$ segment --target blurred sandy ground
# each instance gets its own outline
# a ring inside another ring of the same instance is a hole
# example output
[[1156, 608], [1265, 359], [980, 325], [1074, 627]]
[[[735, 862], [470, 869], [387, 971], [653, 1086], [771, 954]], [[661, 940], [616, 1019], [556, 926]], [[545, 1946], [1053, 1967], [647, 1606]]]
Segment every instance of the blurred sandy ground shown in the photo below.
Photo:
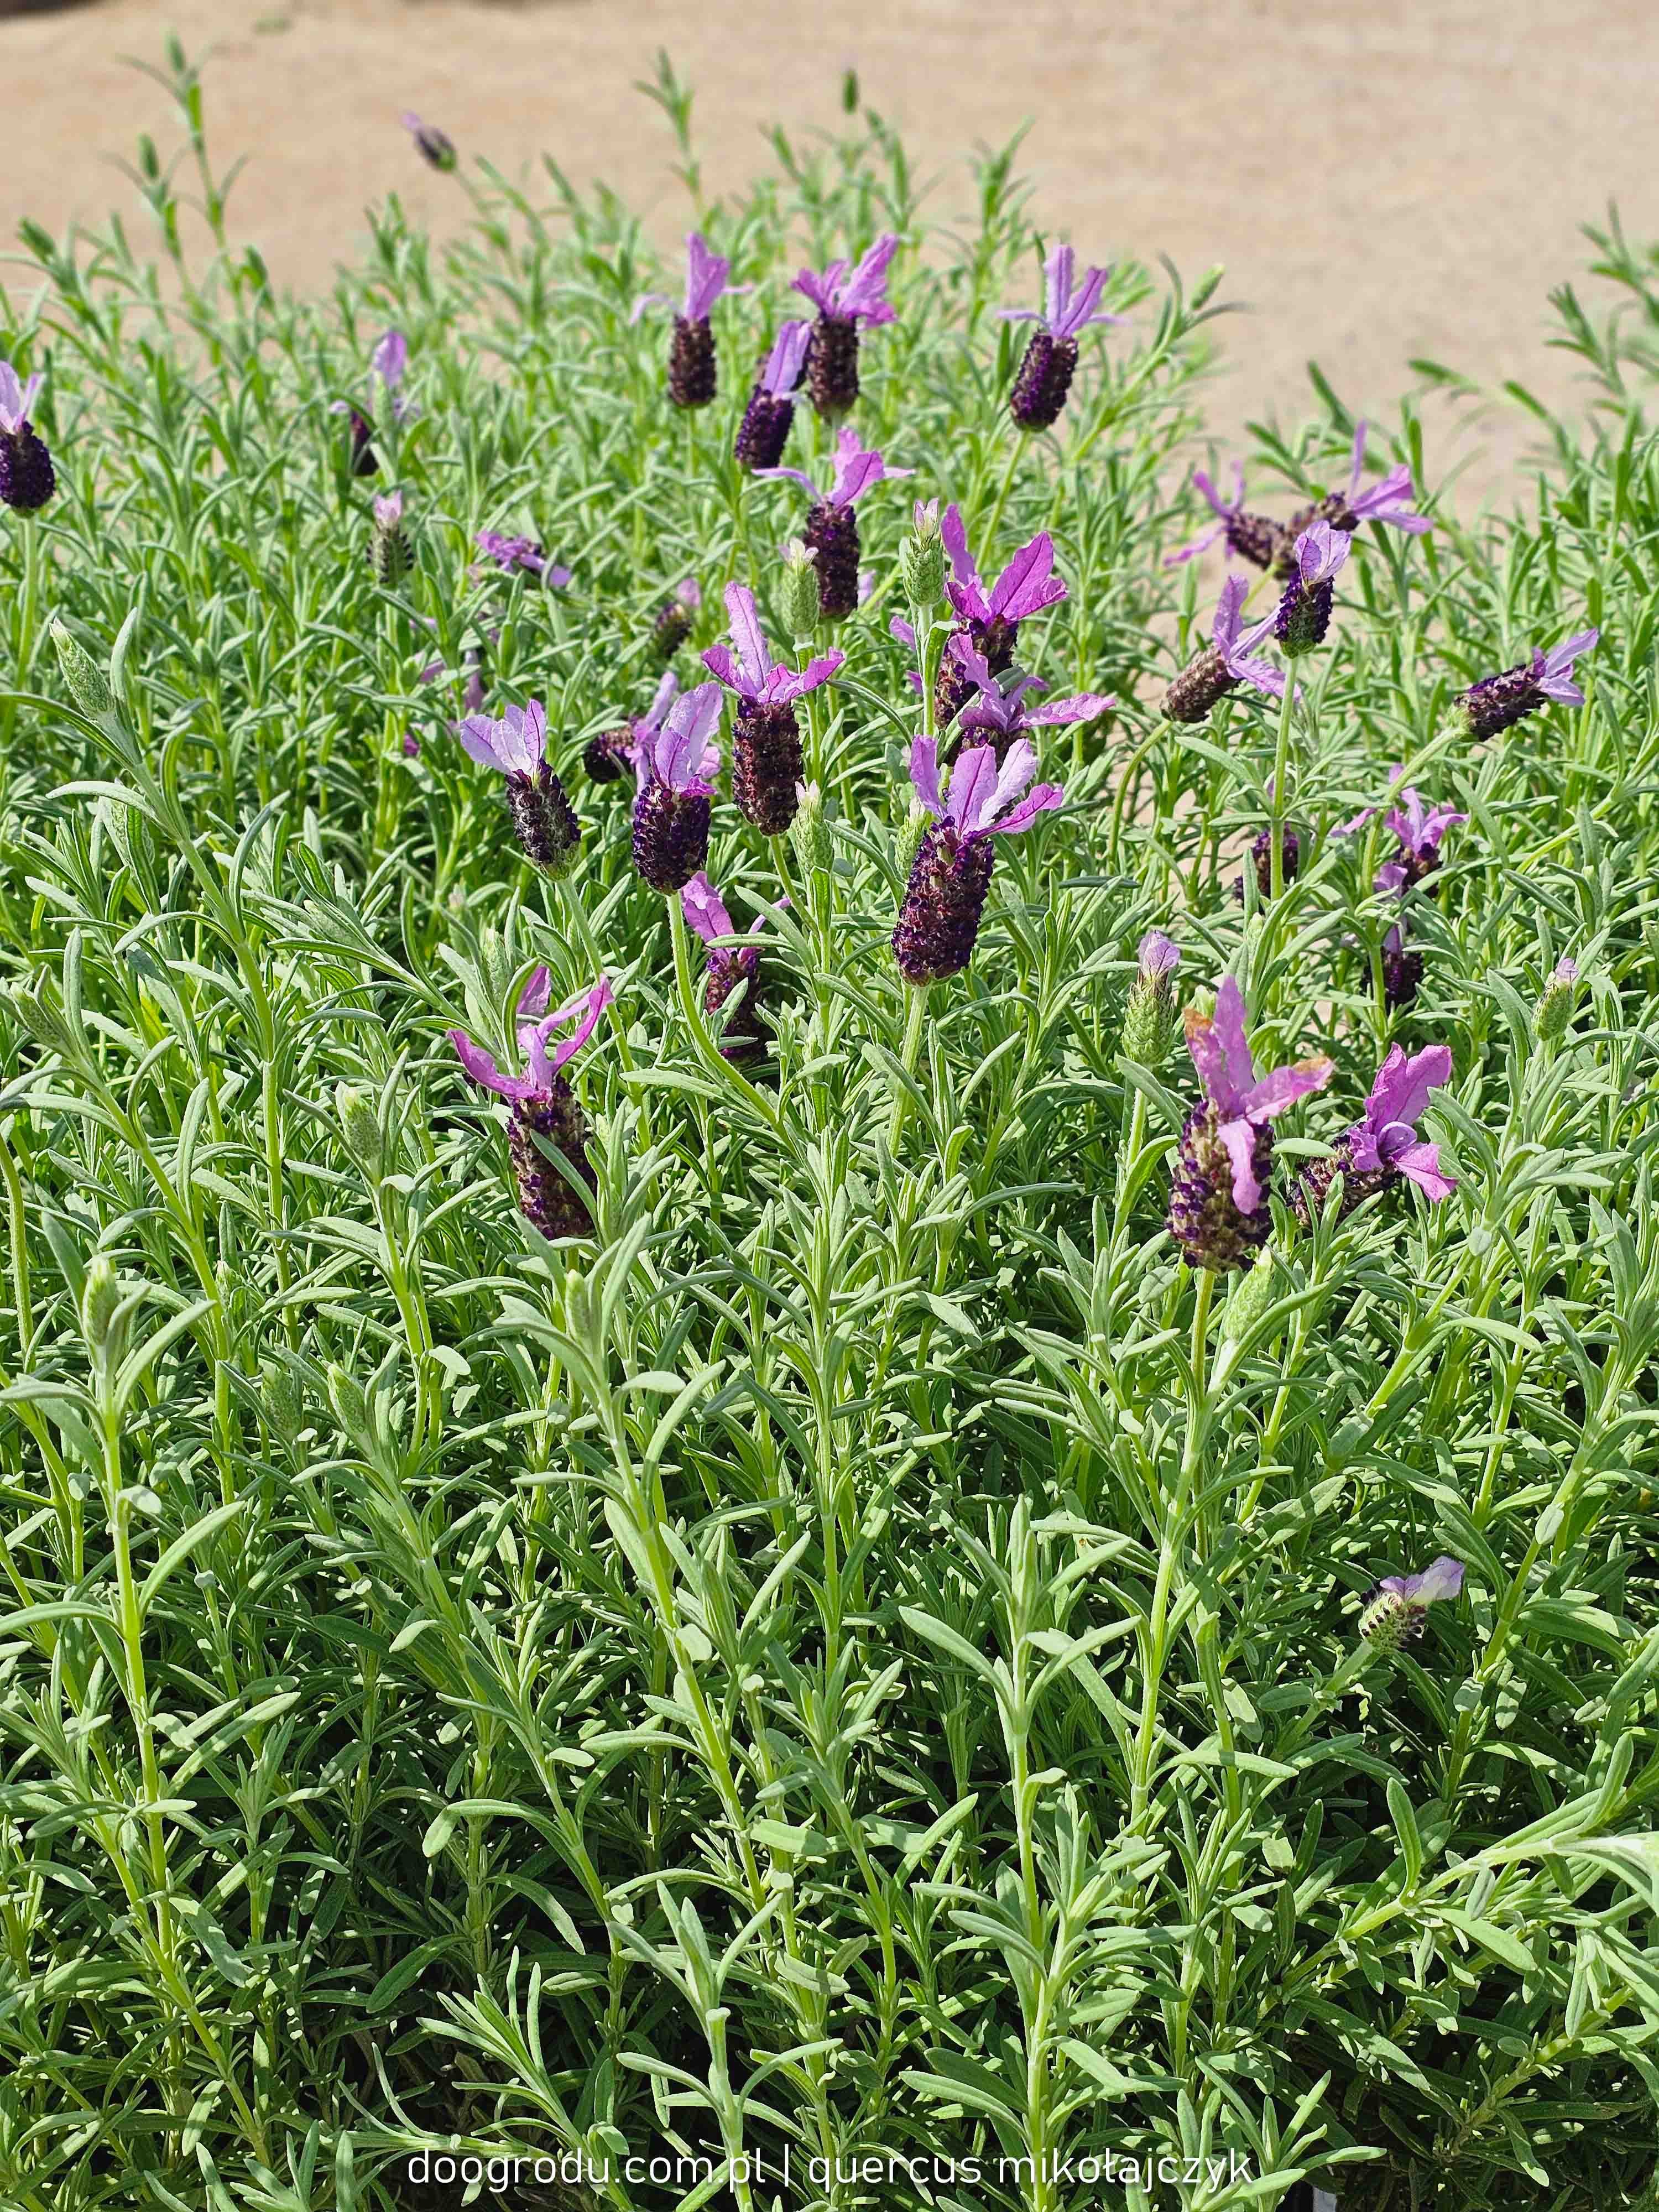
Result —
[[[177, 138], [165, 96], [118, 58], [156, 59], [170, 27], [206, 65], [208, 130], [219, 161], [252, 155], [232, 202], [232, 234], [259, 245], [279, 283], [319, 288], [362, 240], [362, 206], [396, 188], [416, 218], [441, 232], [465, 211], [453, 183], [424, 169], [397, 119], [411, 106], [512, 174], [548, 149], [575, 179], [605, 178], [671, 239], [685, 218], [665, 125], [631, 87], [664, 45], [696, 91], [696, 127], [711, 185], [738, 188], [769, 155], [761, 127], [775, 118], [793, 132], [836, 124], [840, 69], [855, 63], [867, 102], [904, 128], [923, 170], [943, 173], [931, 206], [946, 215], [969, 204], [963, 149], [1035, 120], [1024, 149], [1041, 219], [1068, 232], [1088, 258], [1167, 252], [1188, 276], [1224, 261], [1227, 295], [1253, 310], [1219, 326], [1231, 365], [1211, 394], [1218, 433], [1261, 414], [1293, 422], [1313, 403], [1303, 365], [1315, 356], [1353, 406], [1385, 413], [1419, 355], [1453, 364], [1491, 390], [1516, 376], [1554, 404], [1572, 404], [1575, 363], [1547, 345], [1547, 289], [1581, 273], [1588, 251], [1577, 231], [1616, 198], [1632, 237], [1659, 231], [1659, 8], [1653, 0], [1371, 0], [1363, 8], [1286, 0], [106, 0], [0, 23], [0, 69], [13, 125], [0, 177], [0, 242], [27, 213], [55, 230], [124, 204], [137, 239], [149, 219], [107, 161], [148, 129], [167, 152]], [[1528, 434], [1510, 406], [1483, 434], [1508, 459]], [[1443, 465], [1451, 442], [1444, 413], [1435, 441]]]

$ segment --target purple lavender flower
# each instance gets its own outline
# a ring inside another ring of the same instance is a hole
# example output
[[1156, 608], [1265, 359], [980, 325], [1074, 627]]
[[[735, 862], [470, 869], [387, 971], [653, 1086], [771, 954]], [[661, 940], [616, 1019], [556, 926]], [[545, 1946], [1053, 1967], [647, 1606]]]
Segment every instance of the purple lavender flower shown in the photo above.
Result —
[[[370, 353], [370, 375], [380, 380], [389, 396], [393, 420], [403, 420], [407, 409], [398, 390], [407, 368], [408, 343], [402, 332], [392, 327], [383, 333]], [[349, 417], [351, 474], [359, 478], [377, 474], [380, 464], [372, 446], [373, 423], [357, 406], [345, 401], [335, 401], [329, 410]]]
[[373, 526], [369, 553], [371, 569], [376, 581], [383, 589], [392, 589], [408, 573], [411, 557], [408, 538], [404, 527], [404, 498], [401, 490], [396, 490], [375, 499], [373, 504]]
[[691, 632], [696, 614], [702, 605], [701, 587], [696, 578], [688, 576], [681, 580], [655, 611], [652, 624], [653, 644], [661, 662], [670, 662]]
[[[747, 291], [750, 286], [730, 286], [730, 261], [714, 252], [703, 235], [695, 231], [686, 236], [687, 274], [682, 307], [675, 317], [667, 374], [668, 395], [672, 404], [681, 409], [694, 409], [710, 404], [717, 392], [716, 352], [709, 319], [713, 307], [725, 291]], [[672, 303], [663, 295], [646, 294], [635, 303], [630, 319], [636, 321], [650, 306]]]
[[878, 451], [863, 448], [853, 428], [842, 428], [834, 454], [831, 489], [823, 493], [804, 472], [786, 466], [757, 470], [757, 475], [771, 478], [790, 477], [815, 496], [801, 536], [815, 561], [818, 580], [820, 614], [826, 619], [839, 619], [854, 611], [859, 602], [860, 545], [854, 508], [856, 501], [883, 477], [908, 477], [915, 471], [888, 466]]
[[540, 702], [532, 699], [522, 709], [508, 706], [501, 720], [471, 714], [455, 726], [456, 735], [471, 758], [504, 775], [508, 814], [517, 842], [532, 864], [555, 879], [569, 872], [579, 857], [580, 827], [561, 781], [544, 756], [546, 738], [545, 714]]
[[1434, 1601], [1454, 1601], [1460, 1595], [1466, 1570], [1464, 1564], [1450, 1555], [1441, 1555], [1425, 1570], [1413, 1576], [1382, 1577], [1363, 1598], [1359, 1620], [1359, 1632], [1365, 1640], [1388, 1651], [1421, 1639], [1425, 1626], [1428, 1606]]
[[949, 775], [948, 798], [941, 798], [937, 742], [920, 736], [912, 744], [909, 772], [915, 794], [933, 821], [923, 835], [914, 860], [891, 943], [904, 981], [918, 989], [963, 972], [971, 959], [993, 872], [992, 836], [1023, 833], [1044, 811], [1061, 805], [1063, 788], [1048, 782], [1030, 787], [1036, 767], [1036, 750], [1026, 738], [1013, 741], [1000, 767], [992, 746], [976, 747], [963, 752]]
[[1207, 474], [1195, 471], [1192, 480], [1218, 520], [1212, 526], [1164, 560], [1164, 566], [1176, 566], [1203, 553], [1218, 538], [1225, 538], [1228, 552], [1260, 568], [1287, 572], [1295, 538], [1312, 523], [1322, 520], [1335, 529], [1352, 534], [1362, 521], [1371, 520], [1416, 535], [1432, 529], [1430, 520], [1410, 510], [1413, 485], [1409, 470], [1401, 465], [1366, 491], [1360, 492], [1367, 426], [1363, 421], [1356, 426], [1350, 482], [1346, 493], [1329, 493], [1300, 510], [1287, 523], [1246, 511], [1243, 505], [1244, 470], [1236, 463], [1234, 499], [1224, 501]]
[[[1054, 574], [1054, 542], [1045, 531], [1018, 550], [988, 591], [969, 550], [960, 507], [952, 502], [939, 525], [939, 533], [952, 570], [944, 587], [959, 624], [941, 659], [934, 695], [936, 725], [943, 731], [972, 696], [973, 687], [953, 653], [956, 639], [963, 637], [983, 659], [993, 673], [1001, 674], [1012, 665], [1020, 622], [1067, 597], [1066, 584]], [[915, 643], [906, 624], [906, 642]]]
[[741, 986], [746, 987], [741, 1003], [726, 1021], [720, 1051], [732, 1060], [753, 1058], [763, 1053], [771, 1032], [758, 1000], [763, 983], [761, 946], [753, 943], [733, 947], [717, 944], [714, 940], [736, 935], [728, 910], [705, 872], [697, 873], [680, 891], [682, 909], [689, 927], [702, 939], [707, 949], [703, 1007], [709, 1018], [718, 1015]]
[[1266, 1194], [1273, 1161], [1272, 1120], [1304, 1096], [1325, 1087], [1334, 1070], [1328, 1057], [1315, 1057], [1257, 1079], [1245, 1031], [1243, 997], [1236, 980], [1227, 976], [1218, 988], [1212, 1017], [1189, 1006], [1185, 1017], [1188, 1045], [1205, 1094], [1186, 1121], [1173, 1171], [1168, 1226], [1190, 1265], [1219, 1273], [1243, 1267], [1267, 1240], [1272, 1226]]
[[1497, 737], [1550, 701], [1574, 706], [1583, 704], [1583, 691], [1572, 681], [1574, 661], [1597, 644], [1599, 630], [1593, 628], [1573, 635], [1546, 653], [1535, 649], [1524, 662], [1480, 681], [1455, 696], [1452, 706], [1465, 721], [1470, 737], [1478, 741]]
[[420, 739], [413, 730], [406, 730], [401, 742], [402, 753], [404, 757], [411, 759], [418, 757], [422, 750]]
[[1240, 630], [1240, 613], [1249, 587], [1243, 576], [1229, 576], [1224, 583], [1212, 623], [1212, 645], [1196, 656], [1170, 684], [1163, 708], [1166, 717], [1187, 725], [1203, 721], [1220, 699], [1244, 681], [1275, 699], [1283, 696], [1286, 678], [1269, 663], [1251, 657], [1251, 649], [1274, 627], [1272, 615], [1245, 630]]
[[800, 673], [774, 659], [762, 631], [753, 592], [734, 581], [726, 587], [725, 603], [731, 622], [731, 648], [723, 643], [709, 647], [701, 657], [711, 672], [738, 696], [733, 746], [733, 796], [743, 816], [768, 836], [784, 834], [795, 817], [804, 768], [794, 701], [833, 677], [846, 658], [839, 650], [815, 659]]
[[623, 726], [605, 731], [589, 741], [584, 750], [583, 762], [586, 773], [594, 781], [609, 782], [618, 781], [630, 772], [637, 772], [641, 746], [649, 741], [662, 726], [678, 690], [678, 678], [671, 670], [662, 675], [651, 708]]
[[[550, 562], [540, 543], [529, 538], [509, 536], [489, 530], [477, 532], [474, 543], [494, 567], [510, 576], [522, 573], [551, 591], [566, 587], [573, 579], [571, 568]], [[488, 572], [481, 563], [471, 570], [475, 581]]]
[[1042, 325], [1030, 338], [1012, 388], [1009, 409], [1021, 430], [1042, 430], [1052, 427], [1063, 408], [1078, 361], [1078, 332], [1093, 323], [1120, 324], [1126, 319], [1098, 309], [1098, 302], [1109, 271], [1101, 267], [1086, 268], [1082, 283], [1073, 291], [1074, 249], [1067, 244], [1052, 249], [1045, 264], [1046, 311], [1003, 310], [1003, 320], [1036, 321]]
[[[1271, 826], [1261, 831], [1251, 844], [1251, 861], [1260, 897], [1265, 902], [1272, 897], [1273, 835]], [[1280, 824], [1281, 881], [1286, 886], [1294, 881], [1299, 871], [1301, 837], [1297, 830], [1287, 824]], [[1245, 893], [1243, 877], [1233, 879], [1233, 896], [1242, 902]]]
[[18, 513], [33, 514], [43, 508], [53, 496], [57, 485], [55, 470], [47, 447], [35, 431], [28, 416], [44, 380], [38, 373], [23, 382], [9, 361], [0, 361], [0, 501]]
[[784, 322], [763, 361], [734, 440], [733, 454], [740, 466], [754, 471], [775, 469], [781, 461], [793, 417], [795, 392], [805, 368], [811, 337], [811, 325], [801, 320]]
[[802, 270], [793, 285], [817, 307], [806, 369], [809, 392], [817, 412], [826, 420], [847, 413], [859, 397], [859, 324], [884, 325], [896, 319], [896, 311], [884, 296], [888, 270], [900, 243], [896, 234], [881, 235], [855, 267], [840, 259], [821, 272]]
[[1068, 725], [1090, 720], [1115, 707], [1115, 695], [1074, 694], [1039, 705], [1028, 704], [1028, 694], [1046, 689], [1035, 678], [1012, 669], [1000, 677], [959, 634], [951, 640], [950, 649], [959, 668], [977, 690], [957, 722], [958, 742], [990, 743], [1000, 764], [1011, 744], [1033, 726]]
[[1399, 1012], [1414, 1002], [1424, 976], [1425, 966], [1423, 953], [1407, 945], [1404, 923], [1397, 923], [1388, 931], [1382, 947], [1382, 965], [1384, 1005], [1391, 1012]]
[[709, 682], [676, 698], [656, 730], [641, 735], [636, 760], [639, 785], [633, 813], [632, 848], [636, 870], [647, 885], [666, 895], [680, 890], [706, 865], [714, 777], [720, 764], [720, 750], [712, 742], [724, 708], [720, 685]]
[[1374, 888], [1378, 893], [1404, 892], [1432, 874], [1440, 866], [1440, 848], [1447, 829], [1469, 820], [1467, 813], [1446, 806], [1427, 807], [1415, 787], [1406, 787], [1398, 794], [1405, 805], [1391, 809], [1385, 825], [1397, 837], [1399, 855], [1379, 868], [1374, 878]]
[[[522, 1214], [549, 1240], [592, 1235], [593, 1224], [586, 1197], [550, 1154], [556, 1151], [591, 1190], [598, 1180], [588, 1161], [586, 1121], [562, 1069], [590, 1038], [612, 994], [606, 978], [556, 1012], [547, 1012], [551, 981], [546, 967], [538, 967], [526, 984], [517, 1007], [517, 1039], [528, 1063], [523, 1076], [503, 1075], [491, 1055], [458, 1029], [447, 1032], [464, 1067], [471, 1079], [512, 1103], [507, 1143]], [[547, 1048], [551, 1034], [580, 1016], [579, 1026], [550, 1054]]]
[[453, 144], [443, 131], [424, 123], [419, 116], [406, 111], [400, 118], [404, 127], [410, 131], [418, 151], [429, 166], [442, 173], [452, 173], [457, 167], [458, 155]]
[[1192, 481], [1218, 519], [1215, 524], [1164, 559], [1164, 567], [1181, 565], [1200, 556], [1219, 538], [1224, 537], [1228, 552], [1264, 569], [1274, 567], [1286, 540], [1284, 526], [1274, 520], [1247, 511], [1243, 505], [1244, 471], [1242, 464], [1234, 464], [1234, 500], [1224, 501], [1207, 473], [1194, 470]]
[[1322, 1212], [1330, 1185], [1340, 1172], [1345, 1183], [1340, 1218], [1345, 1218], [1365, 1200], [1406, 1180], [1416, 1184], [1433, 1204], [1445, 1200], [1455, 1188], [1455, 1180], [1441, 1171], [1437, 1146], [1420, 1140], [1416, 1127], [1432, 1091], [1449, 1082], [1452, 1070], [1451, 1049], [1443, 1044], [1430, 1046], [1408, 1057], [1401, 1045], [1392, 1046], [1376, 1077], [1361, 1120], [1344, 1133], [1328, 1157], [1302, 1170], [1291, 1193], [1293, 1206], [1305, 1227]]
[[1351, 538], [1323, 521], [1316, 520], [1294, 539], [1291, 572], [1273, 622], [1273, 634], [1287, 659], [1300, 657], [1319, 647], [1327, 635], [1334, 603], [1334, 580], [1348, 557]]

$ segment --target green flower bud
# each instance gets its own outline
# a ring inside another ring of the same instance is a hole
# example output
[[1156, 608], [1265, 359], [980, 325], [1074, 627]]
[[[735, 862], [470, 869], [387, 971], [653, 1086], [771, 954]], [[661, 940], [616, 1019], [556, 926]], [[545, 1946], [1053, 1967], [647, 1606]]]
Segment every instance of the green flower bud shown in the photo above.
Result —
[[266, 1421], [272, 1432], [285, 1444], [292, 1445], [307, 1425], [305, 1395], [297, 1376], [284, 1362], [270, 1361], [262, 1370], [262, 1401]]
[[105, 1255], [94, 1256], [86, 1272], [81, 1302], [82, 1331], [96, 1363], [101, 1366], [112, 1364], [121, 1356], [118, 1338], [125, 1333], [118, 1324], [118, 1312], [123, 1297], [114, 1263]]
[[1275, 1260], [1270, 1249], [1260, 1252], [1252, 1266], [1237, 1277], [1224, 1308], [1220, 1331], [1223, 1342], [1241, 1342], [1267, 1311], [1273, 1302]]
[[327, 1387], [331, 1406], [340, 1425], [355, 1441], [362, 1439], [369, 1429], [368, 1397], [362, 1386], [343, 1368], [335, 1363], [327, 1370]]
[[938, 501], [915, 504], [914, 528], [901, 543], [899, 558], [902, 588], [908, 605], [918, 614], [927, 612], [943, 599], [945, 589], [945, 556], [938, 517]]
[[803, 640], [813, 635], [819, 618], [820, 589], [814, 556], [802, 540], [792, 539], [785, 548], [783, 572], [779, 592], [779, 606], [784, 630], [793, 640]]
[[1179, 951], [1164, 933], [1154, 931], [1144, 936], [1139, 947], [1139, 969], [1127, 1002], [1120, 1048], [1125, 1059], [1152, 1070], [1161, 1066], [1170, 1052], [1179, 1023], [1180, 1011], [1174, 975], [1181, 958]]
[[110, 713], [113, 704], [112, 695], [105, 674], [58, 617], [52, 617], [49, 629], [66, 684], [76, 705], [90, 718], [98, 720]]
[[908, 881], [922, 840], [934, 817], [920, 802], [913, 798], [906, 821], [894, 833], [893, 854], [895, 865], [899, 873]]
[[809, 876], [826, 874], [832, 866], [833, 848], [824, 814], [820, 788], [816, 782], [800, 787], [799, 806], [787, 834], [800, 867]]
[[849, 115], [856, 113], [860, 102], [860, 82], [856, 70], [849, 65], [843, 70], [841, 97], [843, 112]]
[[336, 1088], [335, 1106], [346, 1152], [370, 1182], [378, 1182], [383, 1172], [383, 1146], [378, 1114], [370, 1096], [357, 1087], [341, 1084]]
[[1541, 1042], [1554, 1042], [1565, 1034], [1573, 1016], [1578, 975], [1577, 965], [1571, 958], [1562, 958], [1553, 971], [1535, 1006], [1533, 1020], [1534, 1035]]

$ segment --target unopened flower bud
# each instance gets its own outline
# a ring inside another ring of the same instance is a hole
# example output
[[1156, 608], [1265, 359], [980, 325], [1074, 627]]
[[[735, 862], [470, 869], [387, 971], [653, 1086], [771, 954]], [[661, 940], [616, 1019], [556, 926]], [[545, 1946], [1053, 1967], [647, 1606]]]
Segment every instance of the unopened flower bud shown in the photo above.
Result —
[[68, 688], [76, 705], [91, 719], [97, 720], [110, 713], [112, 704], [112, 695], [104, 673], [58, 617], [52, 617], [50, 626], [51, 635]]
[[1533, 1021], [1534, 1035], [1541, 1042], [1557, 1041], [1565, 1033], [1573, 1016], [1578, 976], [1577, 964], [1569, 957], [1557, 963], [1535, 1006]]
[[897, 871], [908, 878], [924, 836], [933, 818], [926, 807], [913, 799], [906, 820], [895, 830], [893, 843], [893, 861]]
[[936, 500], [915, 505], [913, 530], [901, 543], [899, 557], [902, 585], [907, 604], [918, 612], [933, 608], [944, 597], [945, 559]]
[[860, 102], [860, 82], [856, 70], [849, 65], [843, 70], [842, 82], [842, 105], [844, 112], [849, 115], [856, 113]]
[[366, 1091], [356, 1086], [340, 1084], [335, 1092], [336, 1110], [346, 1152], [371, 1183], [379, 1182], [384, 1171], [384, 1149], [379, 1118], [374, 1102]]
[[331, 1405], [340, 1425], [354, 1439], [362, 1437], [368, 1429], [368, 1407], [367, 1395], [361, 1384], [340, 1365], [333, 1363], [327, 1370], [327, 1387]]
[[779, 587], [779, 609], [784, 630], [793, 639], [806, 639], [813, 634], [819, 618], [820, 586], [814, 554], [800, 539], [792, 539], [785, 549], [784, 565]]
[[370, 547], [370, 563], [376, 582], [387, 590], [395, 587], [407, 574], [412, 562], [409, 539], [403, 526], [403, 497], [400, 491], [374, 500], [373, 532]]
[[1253, 1265], [1236, 1281], [1226, 1304], [1220, 1326], [1223, 1342], [1241, 1342], [1267, 1310], [1272, 1302], [1275, 1261], [1270, 1249], [1259, 1253]]
[[82, 1334], [96, 1363], [100, 1366], [113, 1363], [119, 1356], [118, 1313], [122, 1297], [118, 1277], [112, 1261], [101, 1253], [94, 1258], [87, 1268], [81, 1301], [81, 1320]]
[[261, 1378], [261, 1401], [265, 1420], [271, 1431], [284, 1443], [291, 1445], [307, 1426], [305, 1396], [298, 1377], [285, 1363], [272, 1360], [263, 1368]]
[[788, 833], [799, 865], [808, 876], [828, 873], [832, 865], [833, 848], [823, 811], [821, 790], [817, 783], [797, 785], [798, 810]]
[[1139, 1066], [1154, 1069], [1162, 1065], [1174, 1041], [1180, 1012], [1174, 976], [1181, 958], [1180, 949], [1160, 932], [1152, 931], [1142, 939], [1139, 948], [1139, 969], [1127, 1001], [1121, 1046], [1123, 1057]]

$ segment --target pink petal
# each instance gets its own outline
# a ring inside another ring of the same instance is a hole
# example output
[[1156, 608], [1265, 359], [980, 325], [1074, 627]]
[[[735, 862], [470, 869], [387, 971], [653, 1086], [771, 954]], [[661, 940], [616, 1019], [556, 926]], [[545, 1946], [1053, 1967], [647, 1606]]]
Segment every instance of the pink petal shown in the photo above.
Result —
[[909, 773], [914, 789], [924, 806], [937, 817], [944, 817], [945, 808], [940, 794], [938, 773], [937, 741], [930, 737], [919, 736], [913, 740], [909, 760]]
[[1450, 1195], [1456, 1187], [1455, 1179], [1444, 1174], [1439, 1168], [1437, 1146], [1423, 1142], [1397, 1156], [1392, 1164], [1399, 1172], [1413, 1181], [1432, 1202], [1439, 1202]]
[[1236, 1204], [1243, 1213], [1252, 1214], [1258, 1209], [1262, 1192], [1255, 1171], [1254, 1160], [1256, 1129], [1248, 1120], [1237, 1119], [1221, 1121], [1216, 1132], [1228, 1155], [1232, 1167], [1232, 1191]]
[[1325, 1087], [1334, 1073], [1334, 1064], [1329, 1058], [1321, 1055], [1270, 1073], [1246, 1090], [1240, 1103], [1252, 1121], [1274, 1118], [1304, 1097]]
[[459, 1029], [447, 1032], [467, 1074], [480, 1085], [504, 1097], [517, 1099], [530, 1096], [537, 1086], [528, 1079], [503, 1076], [491, 1055]]
[[731, 637], [745, 674], [757, 694], [764, 689], [773, 665], [760, 625], [754, 593], [736, 581], [728, 585], [724, 596], [731, 626]]

